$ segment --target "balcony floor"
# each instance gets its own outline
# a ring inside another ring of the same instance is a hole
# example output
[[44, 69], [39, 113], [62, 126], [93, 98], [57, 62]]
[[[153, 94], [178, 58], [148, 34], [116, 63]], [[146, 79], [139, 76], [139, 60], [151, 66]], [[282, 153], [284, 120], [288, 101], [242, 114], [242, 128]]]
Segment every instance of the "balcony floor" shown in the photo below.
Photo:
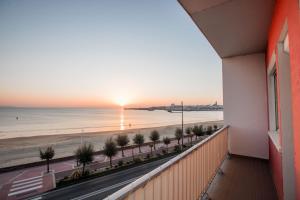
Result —
[[275, 187], [273, 183], [268, 164], [268, 161], [259, 159], [237, 156], [232, 155], [230, 159], [225, 160], [221, 167], [224, 173], [223, 175], [217, 174], [210, 186], [208, 192], [209, 197], [213, 200], [274, 200], [278, 200], [276, 193]]

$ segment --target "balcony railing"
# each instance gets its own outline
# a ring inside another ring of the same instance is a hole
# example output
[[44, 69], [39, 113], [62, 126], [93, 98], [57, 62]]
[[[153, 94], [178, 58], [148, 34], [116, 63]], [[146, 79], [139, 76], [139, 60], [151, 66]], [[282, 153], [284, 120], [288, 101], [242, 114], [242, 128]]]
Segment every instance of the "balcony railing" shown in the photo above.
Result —
[[167, 199], [174, 200], [178, 200], [185, 199], [190, 200], [200, 198], [205, 192], [211, 181], [214, 177], [224, 159], [225, 159], [228, 152], [228, 127], [226, 126], [213, 134], [194, 146], [152, 171], [145, 175], [106, 198], [106, 200], [118, 200], [122, 199], [129, 200], [163, 200]]

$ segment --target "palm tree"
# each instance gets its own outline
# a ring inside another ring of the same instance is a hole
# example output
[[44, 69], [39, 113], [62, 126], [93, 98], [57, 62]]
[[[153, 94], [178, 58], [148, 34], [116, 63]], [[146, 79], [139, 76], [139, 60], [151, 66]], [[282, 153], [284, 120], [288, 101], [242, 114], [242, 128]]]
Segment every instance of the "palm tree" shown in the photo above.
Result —
[[186, 135], [187, 133], [188, 138], [190, 138], [190, 142], [192, 146], [192, 137], [193, 135], [190, 127], [189, 127], [185, 129]]
[[195, 135], [196, 133], [196, 137], [199, 137], [204, 135], [203, 126], [201, 125], [197, 127], [196, 130]]
[[119, 146], [121, 147], [122, 155], [123, 158], [124, 156], [124, 148], [127, 144], [128, 146], [129, 140], [129, 139], [127, 135], [118, 135], [116, 139], [116, 141], [118, 145]]
[[196, 141], [197, 139], [199, 128], [197, 125], [194, 125], [194, 127], [192, 129], [193, 134], [196, 136]]
[[169, 145], [171, 141], [169, 137], [164, 137], [163, 140], [164, 144], [166, 145], [167, 151], [168, 153], [168, 145]]
[[206, 130], [206, 134], [209, 135], [211, 135], [213, 131], [212, 128], [212, 126], [208, 126]]
[[154, 146], [154, 150], [156, 150], [156, 145], [155, 147], [156, 142], [160, 139], [160, 136], [158, 132], [159, 131], [153, 130], [150, 135], [149, 137], [151, 141], [152, 141]]
[[182, 129], [178, 128], [176, 128], [175, 133], [175, 138], [176, 138], [178, 142], [178, 146], [180, 143], [180, 139], [182, 138], [183, 134]]
[[104, 148], [104, 154], [108, 157], [110, 158], [110, 167], [112, 167], [112, 157], [116, 155], [118, 150], [117, 151], [117, 146], [115, 142], [111, 139], [113, 138], [110, 138], [106, 140]]
[[48, 147], [44, 150], [44, 151], [40, 149], [39, 148], [40, 157], [42, 160], [46, 160], [47, 166], [47, 173], [49, 173], [49, 170], [50, 160], [54, 157], [55, 153], [54, 149], [50, 146]]
[[215, 124], [213, 127], [214, 127], [214, 131], [217, 131], [218, 127], [219, 126]]
[[82, 168], [82, 176], [84, 176], [85, 170], [85, 166], [93, 161], [94, 157], [94, 148], [92, 144], [90, 143], [84, 143], [83, 145], [78, 148], [75, 152], [75, 156], [79, 163], [81, 163], [83, 167]]
[[151, 155], [152, 157], [152, 152], [153, 144], [151, 144], [153, 143], [149, 144], [149, 146], [151, 150]]
[[144, 135], [140, 134], [136, 134], [133, 139], [134, 142], [137, 146], [138, 144], [139, 149], [139, 153], [141, 153], [141, 145], [144, 144]]

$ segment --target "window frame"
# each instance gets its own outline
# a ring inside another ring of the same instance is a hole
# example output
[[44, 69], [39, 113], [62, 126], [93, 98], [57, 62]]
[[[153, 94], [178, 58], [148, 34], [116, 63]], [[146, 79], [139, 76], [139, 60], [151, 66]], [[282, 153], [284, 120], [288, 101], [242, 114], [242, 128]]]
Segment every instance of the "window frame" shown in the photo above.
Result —
[[277, 54], [273, 53], [270, 61], [269, 64], [267, 72], [268, 100], [268, 106], [269, 110], [268, 114], [269, 118], [269, 127], [268, 134], [273, 143], [278, 151], [279, 152], [281, 152], [280, 138], [279, 135], [280, 130], [278, 129], [280, 128], [279, 123], [278, 101], [279, 97], [278, 94], [278, 73], [276, 69], [276, 55]]

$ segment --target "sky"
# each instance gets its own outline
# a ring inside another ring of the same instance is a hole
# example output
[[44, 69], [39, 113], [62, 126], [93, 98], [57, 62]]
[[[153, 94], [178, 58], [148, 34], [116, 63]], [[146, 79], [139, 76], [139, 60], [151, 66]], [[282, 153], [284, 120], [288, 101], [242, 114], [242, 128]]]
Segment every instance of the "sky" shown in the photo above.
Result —
[[0, 0], [0, 106], [45, 107], [107, 107], [115, 105], [139, 106], [166, 105], [182, 101], [186, 104], [211, 104], [217, 101], [222, 104], [222, 83], [221, 60], [203, 35], [184, 10], [176, 0], [90, 0], [86, 1], [68, 0], [55, 0], [51, 1], [29, 0], [24, 1], [14, 0]]

